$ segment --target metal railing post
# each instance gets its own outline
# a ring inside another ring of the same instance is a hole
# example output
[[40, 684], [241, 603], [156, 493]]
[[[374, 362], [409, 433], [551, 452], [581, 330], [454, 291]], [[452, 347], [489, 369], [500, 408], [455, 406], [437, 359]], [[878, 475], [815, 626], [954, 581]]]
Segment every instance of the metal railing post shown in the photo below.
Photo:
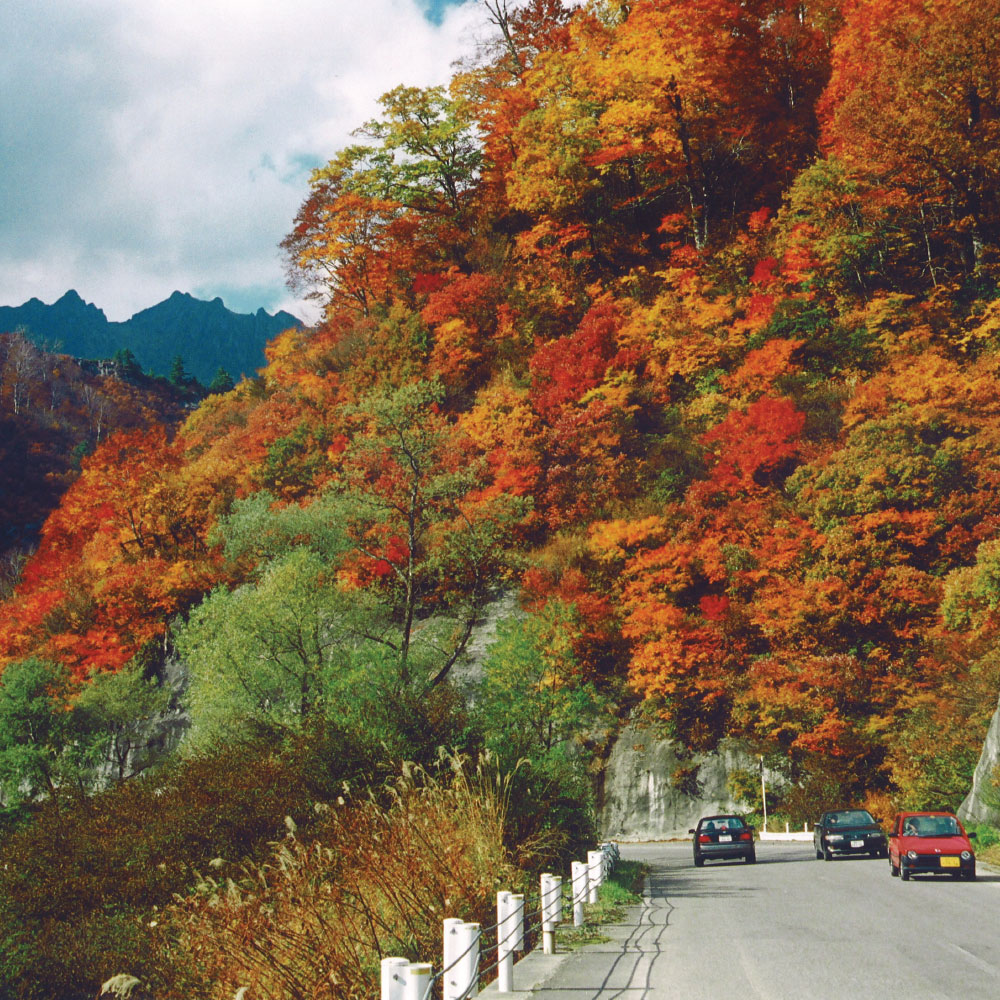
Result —
[[446, 918], [443, 922], [442, 977], [442, 992], [443, 1000], [459, 1000], [460, 994], [455, 988], [454, 984], [455, 980], [454, 974], [457, 961], [461, 953], [459, 942], [458, 929], [464, 922], [459, 918]]
[[401, 1000], [426, 1000], [430, 991], [430, 987], [432, 976], [432, 965], [428, 963], [409, 963], [403, 971], [403, 988]]
[[587, 898], [589, 889], [588, 867], [586, 863], [573, 861], [571, 865], [572, 881], [573, 921], [575, 927], [582, 927], [584, 923], [584, 902]]
[[497, 992], [506, 993], [513, 992], [514, 945], [517, 932], [514, 894], [508, 891], [502, 891], [497, 893]]
[[541, 877], [541, 910], [543, 938], [543, 954], [555, 954], [555, 932], [556, 926], [562, 919], [562, 878], [545, 872]]
[[386, 957], [381, 960], [380, 971], [381, 1000], [404, 1000], [403, 992], [404, 986], [404, 970], [410, 965], [409, 960], [401, 957]]
[[604, 852], [599, 850], [589, 851], [587, 857], [589, 892], [589, 903], [598, 903], [598, 889], [603, 881], [603, 868]]

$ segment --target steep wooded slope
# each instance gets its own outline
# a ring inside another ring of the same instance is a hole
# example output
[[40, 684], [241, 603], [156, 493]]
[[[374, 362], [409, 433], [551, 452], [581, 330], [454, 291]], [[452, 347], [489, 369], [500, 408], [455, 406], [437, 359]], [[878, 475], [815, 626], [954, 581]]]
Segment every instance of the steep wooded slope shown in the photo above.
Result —
[[[496, 41], [445, 88], [396, 88], [350, 146], [317, 173], [285, 245], [294, 279], [311, 286], [326, 308], [322, 324], [273, 339], [263, 377], [204, 403], [173, 440], [154, 434], [117, 439], [84, 463], [83, 474], [49, 522], [19, 594], [0, 611], [0, 655], [59, 657], [76, 671], [120, 666], [219, 581], [277, 586], [293, 538], [306, 545], [294, 579], [321, 581], [343, 622], [372, 600], [381, 607], [387, 683], [422, 690], [443, 683], [483, 600], [517, 580], [530, 607], [574, 607], [574, 680], [640, 699], [691, 747], [711, 746], [724, 732], [745, 737], [787, 769], [805, 798], [888, 792], [915, 805], [956, 801], [964, 792], [997, 687], [994, 551], [1000, 513], [998, 101], [997, 3], [872, 3], [594, 3], [569, 12], [554, 0], [487, 5]], [[447, 619], [450, 637], [415, 653], [422, 624]], [[322, 690], [309, 686], [288, 715], [303, 718]]]

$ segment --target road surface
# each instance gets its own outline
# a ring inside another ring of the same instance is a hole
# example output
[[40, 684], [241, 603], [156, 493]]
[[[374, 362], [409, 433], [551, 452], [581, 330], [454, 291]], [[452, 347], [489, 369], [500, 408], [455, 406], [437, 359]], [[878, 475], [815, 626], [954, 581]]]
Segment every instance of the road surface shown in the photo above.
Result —
[[735, 862], [709, 862], [702, 868], [693, 868], [690, 844], [668, 843], [652, 845], [622, 845], [622, 857], [651, 865], [644, 905], [630, 910], [630, 920], [614, 932], [617, 940], [589, 947], [566, 958], [531, 1000], [805, 1000], [885, 1000], [997, 1000], [1000, 996], [1000, 875], [981, 868], [977, 882], [917, 876], [905, 883], [889, 876], [888, 861], [860, 858], [819, 861], [808, 843], [758, 843], [756, 866]]

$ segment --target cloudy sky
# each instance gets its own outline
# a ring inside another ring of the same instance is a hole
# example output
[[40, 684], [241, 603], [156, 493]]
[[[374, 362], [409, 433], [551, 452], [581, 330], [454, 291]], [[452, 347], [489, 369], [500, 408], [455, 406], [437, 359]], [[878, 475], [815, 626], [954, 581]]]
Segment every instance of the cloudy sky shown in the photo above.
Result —
[[204, 298], [219, 296], [235, 311], [285, 308], [309, 320], [308, 308], [286, 289], [279, 243], [307, 192], [308, 173], [349, 141], [351, 130], [378, 112], [377, 97], [399, 83], [424, 86], [448, 81], [454, 59], [469, 55], [487, 27], [479, 0], [0, 0], [0, 305], [19, 305], [33, 296], [50, 303], [71, 288], [119, 321], [179, 290]]

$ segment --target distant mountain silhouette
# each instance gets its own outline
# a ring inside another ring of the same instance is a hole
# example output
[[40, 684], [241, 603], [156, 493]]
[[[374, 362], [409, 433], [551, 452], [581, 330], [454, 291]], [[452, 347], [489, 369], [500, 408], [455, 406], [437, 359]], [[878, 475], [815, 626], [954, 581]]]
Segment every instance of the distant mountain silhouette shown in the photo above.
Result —
[[272, 316], [262, 308], [253, 314], [238, 314], [227, 309], [220, 297], [207, 302], [176, 291], [165, 301], [139, 312], [124, 322], [109, 322], [104, 312], [81, 298], [75, 290], [71, 290], [50, 306], [34, 297], [19, 307], [0, 306], [0, 333], [23, 328], [30, 339], [41, 346], [84, 359], [110, 358], [121, 350], [130, 350], [144, 371], [166, 376], [176, 356], [183, 358], [185, 371], [207, 386], [221, 366], [235, 379], [253, 374], [265, 364], [264, 345], [283, 330], [303, 325], [297, 318], [282, 310]]

